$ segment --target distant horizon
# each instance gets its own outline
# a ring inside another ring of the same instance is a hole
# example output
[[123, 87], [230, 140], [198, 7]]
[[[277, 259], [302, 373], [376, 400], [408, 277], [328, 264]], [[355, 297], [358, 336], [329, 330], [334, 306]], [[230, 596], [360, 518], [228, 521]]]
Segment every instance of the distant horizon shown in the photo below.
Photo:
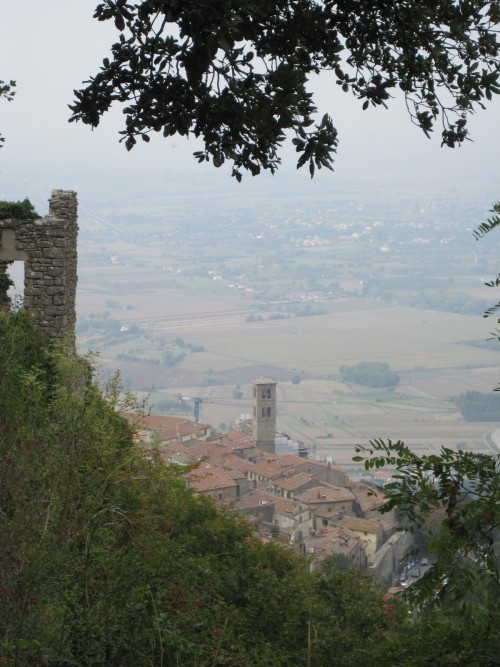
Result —
[[339, 132], [339, 146], [333, 174], [322, 169], [311, 182], [306, 169], [295, 171], [296, 154], [289, 140], [282, 150], [283, 164], [275, 176], [265, 173], [253, 178], [246, 173], [240, 186], [231, 178], [228, 165], [216, 170], [212, 165], [199, 165], [191, 154], [203, 147], [197, 140], [153, 135], [150, 144], [140, 142], [129, 154], [118, 140], [123, 118], [120, 109], [112, 109], [94, 132], [87, 126], [68, 122], [74, 90], [97, 71], [117, 35], [113, 26], [91, 18], [96, 4], [81, 0], [61, 4], [58, 0], [6, 2], [0, 29], [0, 55], [3, 64], [1, 78], [17, 80], [17, 94], [12, 102], [0, 101], [0, 131], [7, 141], [0, 151], [0, 197], [10, 199], [29, 197], [38, 205], [47, 200], [53, 188], [74, 189], [86, 204], [98, 193], [130, 194], [145, 186], [149, 178], [160, 195], [170, 189], [174, 197], [179, 190], [194, 197], [217, 193], [222, 197], [246, 195], [257, 197], [274, 189], [277, 196], [317, 196], [322, 192], [336, 191], [345, 183], [358, 182], [361, 189], [377, 188], [381, 193], [404, 187], [413, 192], [436, 188], [455, 188], [458, 195], [484, 198], [485, 207], [500, 197], [500, 171], [497, 164], [500, 151], [500, 95], [487, 104], [487, 109], [470, 117], [470, 141], [456, 149], [440, 148], [439, 122], [430, 140], [411, 121], [401, 94], [389, 102], [389, 109], [361, 109], [361, 102], [342, 92], [334, 82], [335, 74], [323, 74], [311, 83], [319, 116], [328, 111]]

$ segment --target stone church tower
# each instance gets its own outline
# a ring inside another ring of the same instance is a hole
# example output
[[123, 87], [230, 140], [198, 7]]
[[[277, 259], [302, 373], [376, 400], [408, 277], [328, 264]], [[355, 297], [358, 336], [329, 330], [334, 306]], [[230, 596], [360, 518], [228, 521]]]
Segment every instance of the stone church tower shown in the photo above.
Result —
[[275, 453], [276, 411], [276, 388], [277, 384], [274, 380], [267, 378], [252, 379], [253, 387], [253, 413], [252, 432], [255, 445], [262, 450], [269, 453]]

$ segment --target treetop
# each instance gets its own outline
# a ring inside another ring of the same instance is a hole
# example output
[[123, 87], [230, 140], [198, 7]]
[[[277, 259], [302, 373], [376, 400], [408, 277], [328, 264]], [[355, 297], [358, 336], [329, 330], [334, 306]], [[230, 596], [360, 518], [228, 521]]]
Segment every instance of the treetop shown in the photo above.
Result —
[[280, 163], [279, 149], [290, 133], [298, 155], [297, 168], [307, 164], [312, 177], [317, 167], [331, 169], [339, 138], [330, 115], [324, 114], [318, 122], [318, 111], [308, 86], [311, 77], [327, 70], [343, 92], [352, 93], [365, 108], [387, 106], [396, 89], [402, 90], [411, 120], [429, 136], [437, 122], [441, 125], [442, 144], [453, 148], [468, 138], [467, 120], [469, 115], [500, 91], [498, 25], [500, 17], [500, 3], [475, 0], [442, 0], [432, 3], [348, 0], [344, 2], [304, 0], [183, 0], [148, 0], [132, 3], [122, 0], [106, 0], [98, 4], [94, 16], [100, 21], [113, 21], [119, 34], [99, 72], [75, 93], [71, 119], [97, 127], [103, 114], [115, 103], [122, 104], [126, 122], [120, 137], [130, 151], [139, 138], [148, 143], [152, 132], [200, 137], [205, 147], [193, 154], [199, 162], [210, 161], [218, 168], [228, 160], [232, 165], [232, 175], [241, 180], [243, 169], [256, 176], [263, 168], [274, 173]]

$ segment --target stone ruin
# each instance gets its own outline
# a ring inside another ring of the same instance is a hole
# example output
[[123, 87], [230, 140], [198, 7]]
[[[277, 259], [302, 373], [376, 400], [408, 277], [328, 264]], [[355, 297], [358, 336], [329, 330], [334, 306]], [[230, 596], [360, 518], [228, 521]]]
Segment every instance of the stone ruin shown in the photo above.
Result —
[[49, 202], [49, 215], [42, 218], [26, 220], [8, 219], [0, 221], [0, 260], [25, 261], [24, 296], [24, 306], [47, 339], [56, 338], [74, 337], [76, 318], [75, 302], [77, 279], [77, 200], [76, 193], [71, 191], [53, 190]]

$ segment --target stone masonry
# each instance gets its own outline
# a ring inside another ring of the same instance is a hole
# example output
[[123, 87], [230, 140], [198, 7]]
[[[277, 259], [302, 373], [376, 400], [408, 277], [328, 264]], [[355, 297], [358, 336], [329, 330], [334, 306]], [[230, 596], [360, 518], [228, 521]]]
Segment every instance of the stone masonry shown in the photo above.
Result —
[[0, 220], [0, 260], [25, 261], [24, 305], [46, 338], [62, 338], [74, 336], [76, 317], [75, 303], [77, 279], [77, 200], [76, 193], [71, 191], [52, 190], [48, 216], [32, 220]]

